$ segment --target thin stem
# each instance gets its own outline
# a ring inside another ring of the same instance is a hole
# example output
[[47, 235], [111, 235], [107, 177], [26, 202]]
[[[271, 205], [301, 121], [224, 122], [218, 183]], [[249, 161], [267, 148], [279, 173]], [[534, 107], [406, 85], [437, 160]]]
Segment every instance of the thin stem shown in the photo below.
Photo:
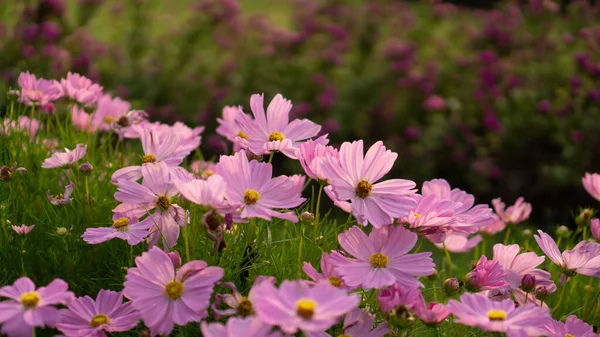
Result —
[[315, 234], [316, 232], [317, 227], [318, 229], [320, 218], [320, 211], [321, 197], [323, 189], [323, 184], [320, 184], [318, 193], [317, 197], [317, 201], [315, 213]]
[[[558, 302], [554, 305], [552, 310], [551, 313], [555, 313], [558, 309], [562, 303], [567, 286], [568, 283], [565, 283], [562, 287], [560, 294], [560, 296]], [[572, 283], [572, 280], [571, 281]]]
[[[305, 229], [305, 225], [303, 224], [302, 224], [302, 233], [300, 236], [299, 246], [298, 253], [298, 266], [300, 266], [302, 262], [302, 258], [303, 242], [304, 233]], [[298, 269], [298, 277], [301, 277], [302, 271], [301, 273], [301, 269]]]
[[504, 245], [508, 245], [509, 240], [511, 232], [512, 227], [510, 225], [506, 226], [508, 227], [506, 231], [506, 233], [504, 239]]
[[30, 122], [29, 129], [29, 134], [32, 135], [33, 135], [33, 122], [35, 110], [35, 104], [32, 104], [31, 107], [30, 119], [29, 124]]
[[446, 243], [443, 243], [443, 247], [446, 257], [448, 261], [449, 269], [449, 277], [452, 277], [453, 272], [452, 271], [452, 262], [451, 258], [450, 253], [447, 248], [445, 244]]
[[[189, 247], [188, 230], [188, 226], [192, 225], [190, 220], [190, 224], [183, 226], [183, 233], [185, 249], [186, 257], [186, 262], [189, 262], [190, 260], [190, 251]], [[184, 222], [186, 218], [185, 215], [185, 213], [186, 211], [184, 209]], [[191, 210], [190, 212], [190, 219], [191, 217]]]
[[268, 163], [272, 163], [272, 162], [274, 155], [275, 151], [271, 151], [270, 153], [270, 157], [269, 158]]
[[416, 251], [415, 249], [414, 254], [418, 253], [420, 250], [423, 244], [424, 240], [422, 239], [420, 240], [419, 241], [419, 246], [418, 244]]
[[[589, 300], [592, 289], [593, 278], [590, 277], [590, 279], [588, 285], [588, 294], [587, 294], [584, 306], [584, 311], [583, 320], [586, 321], [587, 321], [588, 316], [591, 311], [592, 308], [590, 307], [588, 311], [588, 308]], [[591, 303], [596, 303], [597, 299], [600, 294], [600, 291], [598, 291], [593, 302]]]

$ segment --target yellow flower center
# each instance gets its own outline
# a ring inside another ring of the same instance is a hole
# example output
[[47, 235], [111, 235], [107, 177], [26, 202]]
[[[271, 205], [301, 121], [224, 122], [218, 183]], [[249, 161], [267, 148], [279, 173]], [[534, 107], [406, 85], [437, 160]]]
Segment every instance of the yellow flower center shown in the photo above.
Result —
[[573, 335], [568, 333], [564, 335], [566, 336], [564, 337], [576, 337]]
[[108, 124], [111, 124], [115, 122], [116, 120], [115, 118], [108, 116], [104, 118], [104, 122]]
[[129, 224], [129, 220], [127, 218], [123, 217], [118, 219], [113, 222], [113, 227], [118, 230], [121, 231], [126, 231]]
[[501, 310], [496, 310], [492, 309], [487, 313], [488, 317], [491, 321], [503, 321], [506, 319], [507, 315], [507, 314], [505, 311]]
[[160, 211], [165, 211], [171, 206], [169, 198], [165, 196], [159, 196], [158, 199], [155, 204], [157, 208], [159, 208]]
[[239, 303], [236, 309], [237, 310], [237, 314], [243, 317], [245, 317], [253, 315], [254, 313], [252, 302], [245, 297], [243, 297], [241, 301]]
[[417, 219], [419, 219], [422, 215], [418, 213], [413, 212], [414, 217]]
[[258, 191], [251, 189], [247, 189], [244, 195], [244, 202], [248, 205], [253, 205], [257, 203], [261, 195], [260, 194]]
[[98, 314], [94, 316], [93, 317], [90, 323], [90, 325], [91, 327], [96, 328], [102, 325], [110, 323], [109, 322], [109, 317], [103, 314]]
[[365, 180], [361, 180], [358, 184], [355, 189], [356, 194], [358, 197], [363, 199], [368, 197], [370, 194], [372, 190], [372, 184]]
[[275, 131], [269, 135], [269, 141], [281, 141], [285, 139], [285, 138], [283, 134], [277, 131]]
[[142, 159], [143, 163], [154, 163], [156, 162], [156, 158], [154, 154], [147, 154], [149, 155], [144, 155]]
[[302, 298], [296, 302], [297, 311], [297, 315], [307, 320], [311, 319], [317, 306], [317, 304], [314, 300], [310, 299]]
[[348, 335], [343, 334], [339, 334], [341, 335], [338, 335], [338, 337], [353, 337]]
[[380, 253], [376, 253], [370, 256], [370, 261], [371, 265], [375, 268], [384, 268], [387, 266], [388, 262], [388, 257], [384, 254]]
[[175, 300], [181, 297], [182, 294], [184, 289], [182, 283], [178, 281], [174, 280], [166, 284], [165, 289], [165, 293], [170, 299]]
[[38, 293], [34, 291], [30, 292], [28, 292], [21, 295], [20, 300], [23, 306], [28, 309], [35, 308], [39, 302], [40, 298]]
[[241, 138], [248, 140], [249, 138], [244, 132], [240, 130], [241, 131], [238, 131], [237, 135]]
[[209, 177], [213, 175], [214, 175], [214, 171], [210, 170], [205, 170], [203, 173], [203, 174], [205, 177]]
[[336, 287], [341, 287], [343, 284], [342, 280], [340, 278], [336, 277], [327, 277], [327, 279], [331, 285], [335, 286]]

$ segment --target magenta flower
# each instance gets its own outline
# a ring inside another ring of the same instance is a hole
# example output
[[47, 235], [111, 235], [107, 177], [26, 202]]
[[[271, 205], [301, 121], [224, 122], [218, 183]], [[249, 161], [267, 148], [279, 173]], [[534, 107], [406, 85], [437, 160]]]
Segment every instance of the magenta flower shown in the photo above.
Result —
[[73, 183], [69, 183], [65, 188], [65, 190], [64, 194], [60, 193], [58, 195], [54, 196], [50, 195], [50, 190], [46, 191], [46, 195], [51, 204], [52, 204], [56, 206], [63, 205], [69, 203], [74, 199], [69, 197], [72, 193], [74, 187]]
[[84, 76], [74, 73], [69, 72], [66, 78], [61, 79], [61, 83], [64, 95], [83, 105], [89, 106], [95, 103], [103, 95], [103, 87], [94, 83], [89, 79]]
[[[216, 130], [218, 134], [224, 137], [233, 143], [235, 152], [247, 148], [247, 143], [241, 140], [247, 140], [248, 136], [241, 131], [237, 118], [245, 118], [250, 120], [249, 123], [252, 123], [252, 119], [243, 113], [241, 106], [233, 107], [235, 106], [225, 106], [223, 109], [223, 119], [217, 118], [219, 125]], [[239, 117], [238, 115], [244, 115]]]
[[590, 226], [592, 235], [597, 241], [600, 241], [600, 219], [596, 218], [592, 218], [590, 222]]
[[410, 210], [416, 206], [416, 202], [413, 198], [415, 183], [409, 180], [399, 179], [392, 179], [377, 183], [384, 175], [390, 171], [397, 157], [397, 154], [387, 150], [381, 141], [375, 143], [363, 156], [363, 140], [352, 142], [344, 142], [341, 146], [338, 159], [328, 154], [321, 164], [323, 172], [332, 187], [337, 200], [350, 200], [352, 213], [360, 224], [364, 225], [371, 224], [377, 228], [393, 223], [395, 218], [400, 218], [408, 216]]
[[306, 337], [333, 337], [337, 336], [360, 337], [383, 337], [393, 332], [387, 328], [387, 322], [381, 323], [374, 328], [375, 316], [360, 309], [354, 309], [345, 316], [341, 335], [335, 335], [333, 336], [325, 332], [312, 332], [306, 333]]
[[570, 277], [576, 274], [582, 274], [587, 276], [596, 277], [600, 276], [600, 244], [583, 241], [578, 244], [571, 250], [567, 250], [561, 253], [555, 241], [547, 234], [538, 229], [538, 235], [533, 235], [536, 241], [548, 258], [562, 269], [564, 282], [565, 276]]
[[218, 267], [208, 267], [204, 261], [192, 261], [185, 264], [176, 271], [168, 255], [156, 246], [135, 259], [136, 267], [128, 269], [124, 286], [123, 295], [131, 300], [133, 307], [140, 312], [144, 322], [150, 329], [153, 336], [160, 334], [167, 335], [171, 333], [175, 324], [182, 326], [190, 322], [198, 322], [207, 316], [206, 308], [208, 308], [215, 283], [222, 278], [224, 271]]
[[34, 283], [28, 277], [21, 277], [15, 281], [13, 285], [0, 288], [0, 297], [6, 297], [10, 300], [0, 302], [0, 325], [2, 325], [0, 332], [5, 335], [17, 337], [29, 337], [33, 335], [35, 327], [54, 327], [59, 319], [59, 310], [54, 306], [61, 305], [66, 305], [74, 298], [74, 294], [68, 290], [68, 286], [66, 282], [60, 279], [55, 279], [45, 287], [36, 288]]
[[405, 287], [398, 283], [396, 283], [389, 287], [381, 290], [377, 295], [377, 302], [380, 309], [383, 313], [389, 313], [395, 310], [406, 309], [413, 310], [419, 305], [422, 300], [422, 295], [417, 287]]
[[19, 74], [18, 82], [21, 89], [19, 101], [27, 105], [34, 105], [43, 106], [57, 100], [63, 96], [61, 84], [54, 80], [37, 79], [35, 75], [30, 74], [29, 72]]
[[76, 148], [72, 151], [66, 148], [65, 147], [65, 152], [57, 152], [53, 153], [51, 157], [46, 159], [41, 166], [43, 168], [64, 168], [74, 164], [78, 161], [85, 155], [87, 150], [87, 146], [82, 144], [77, 144]]
[[153, 227], [160, 220], [157, 214], [153, 214], [140, 221], [137, 219], [132, 217], [128, 217], [124, 214], [115, 213], [113, 217], [114, 221], [112, 227], [87, 228], [81, 237], [89, 244], [98, 244], [116, 238], [127, 241], [128, 245], [136, 245], [140, 243], [150, 234], [149, 229]]
[[465, 293], [460, 297], [460, 302], [451, 299], [446, 306], [455, 317], [455, 322], [464, 325], [476, 327], [489, 332], [501, 332], [505, 333], [507, 337], [539, 336], [544, 334], [543, 327], [552, 319], [547, 309], [541, 308], [533, 304], [525, 304], [516, 308], [514, 302], [509, 299], [501, 301], [492, 301], [482, 294], [473, 294]]
[[354, 294], [350, 294], [327, 283], [319, 283], [311, 287], [303, 281], [284, 281], [278, 290], [273, 284], [266, 282], [262, 283], [258, 290], [256, 309], [257, 316], [269, 325], [278, 325], [283, 332], [293, 334], [300, 330], [304, 332], [313, 332], [325, 330], [337, 323], [339, 318], [345, 314], [357, 308], [360, 303], [360, 298]]
[[517, 224], [524, 221], [528, 219], [531, 213], [532, 209], [531, 204], [524, 202], [524, 197], [519, 197], [513, 206], [508, 207], [505, 211], [505, 205], [500, 198], [493, 199], [492, 202], [495, 211], [498, 216], [503, 222], [511, 224]]
[[441, 199], [434, 195], [428, 195], [426, 198], [416, 193], [413, 197], [417, 200], [417, 205], [415, 209], [411, 210], [408, 216], [402, 220], [407, 224], [409, 228], [414, 230], [432, 242], [437, 243], [442, 243], [446, 238], [446, 233], [450, 230], [451, 226], [455, 221], [454, 214], [454, 210], [451, 208], [452, 202], [446, 199]]
[[447, 199], [453, 201], [453, 208], [455, 213], [456, 221], [452, 226], [453, 230], [470, 234], [477, 232], [479, 228], [491, 221], [492, 210], [486, 205], [480, 204], [474, 206], [474, 196], [456, 188], [452, 189], [446, 180], [442, 179], [432, 179], [434, 180], [423, 182], [422, 195], [425, 197], [432, 194], [442, 199]]
[[465, 287], [470, 291], [488, 290], [502, 287], [506, 285], [505, 279], [507, 274], [498, 261], [488, 260], [486, 256], [482, 255], [473, 270], [466, 275], [465, 280]]
[[415, 306], [413, 310], [415, 314], [423, 323], [427, 325], [431, 325], [435, 326], [445, 321], [450, 314], [450, 311], [444, 305], [439, 303], [431, 302], [427, 305], [424, 301]]
[[522, 282], [522, 278], [526, 275], [531, 275], [535, 277], [535, 287], [538, 288], [544, 286], [550, 294], [556, 290], [556, 286], [552, 280], [550, 272], [535, 268], [545, 261], [545, 257], [539, 256], [532, 252], [528, 252], [519, 254], [520, 246], [516, 244], [507, 246], [500, 244], [496, 244], [493, 248], [493, 260], [498, 261], [506, 273], [505, 280], [512, 289], [518, 289]]
[[469, 239], [469, 234], [453, 231], [451, 230], [446, 233], [446, 237], [443, 243], [434, 243], [438, 248], [443, 249], [445, 248], [449, 251], [455, 253], [462, 253], [471, 251], [474, 247], [480, 243], [483, 239], [480, 235], [476, 235], [470, 238]]
[[204, 337], [284, 337], [280, 332], [272, 332], [272, 326], [266, 324], [260, 319], [255, 317], [239, 318], [233, 317], [228, 320], [225, 325], [218, 323], [211, 323], [201, 322], [201, 332]]
[[570, 315], [572, 316], [568, 316], [564, 323], [559, 321], [552, 320], [547, 323], [543, 328], [547, 331], [543, 334], [548, 337], [596, 337], [599, 335], [594, 332], [594, 328], [586, 323], [579, 319], [574, 315]]
[[308, 177], [315, 180], [326, 182], [327, 178], [321, 167], [320, 163], [324, 158], [328, 154], [335, 158], [338, 158], [338, 150], [331, 146], [325, 146], [330, 141], [327, 139], [322, 137], [317, 140], [308, 140], [300, 145], [298, 150], [296, 156], [305, 172]]
[[80, 297], [70, 302], [67, 309], [61, 310], [60, 315], [60, 320], [56, 327], [68, 337], [107, 337], [106, 332], [112, 333], [117, 332], [127, 331], [137, 326], [140, 319], [140, 314], [132, 307], [131, 302], [123, 303], [123, 295], [118, 292], [107, 290], [100, 290], [95, 300], [88, 296]]
[[392, 285], [397, 282], [401, 285], [409, 288], [423, 286], [416, 277], [427, 276], [433, 274], [435, 265], [432, 260], [430, 252], [426, 252], [414, 254], [407, 254], [414, 246], [417, 241], [417, 235], [401, 226], [388, 226], [380, 228], [374, 228], [368, 236], [356, 225], [345, 232], [338, 235], [338, 239], [342, 248], [357, 259], [335, 259], [335, 270], [349, 287], [361, 287], [365, 289], [380, 288]]
[[272, 179], [272, 165], [267, 163], [260, 163], [255, 160], [249, 162], [245, 151], [241, 150], [232, 156], [221, 156], [216, 173], [224, 178], [227, 185], [225, 196], [230, 205], [241, 208], [241, 218], [252, 218], [256, 217], [271, 221], [273, 216], [295, 223], [299, 220], [293, 212], [278, 212], [272, 209], [283, 209], [296, 207], [306, 200], [301, 197], [301, 190], [288, 176], [279, 176]]
[[330, 260], [330, 254], [324, 252], [321, 257], [320, 265], [322, 273], [317, 272], [310, 262], [304, 262], [302, 268], [306, 275], [311, 278], [315, 282], [310, 282], [313, 284], [320, 282], [328, 282], [332, 285], [339, 288], [348, 290], [349, 291], [355, 289], [346, 285], [339, 274], [335, 270], [335, 266]]
[[18, 234], [24, 236], [28, 235], [33, 229], [34, 229], [35, 225], [27, 226], [23, 224], [20, 226], [11, 225], [11, 228]]
[[[249, 292], [247, 297], [241, 295], [234, 284], [229, 282], [218, 284], [220, 285], [232, 289], [232, 294], [217, 294], [211, 307], [216, 319], [219, 319], [224, 316], [236, 315], [244, 317], [248, 316], [255, 315], [255, 304], [257, 300], [258, 287], [264, 282], [275, 283], [275, 278], [267, 276], [258, 276]], [[223, 310], [219, 309], [220, 303], [224, 303], [230, 308]]]
[[143, 184], [132, 181], [126, 180], [120, 180], [117, 184], [117, 191], [113, 197], [123, 203], [115, 208], [112, 212], [119, 213], [124, 213], [131, 217], [140, 217], [152, 210], [154, 210], [155, 227], [151, 229], [151, 233], [148, 239], [148, 244], [151, 246], [155, 245], [162, 236], [164, 248], [175, 246], [180, 232], [179, 227], [185, 225], [188, 221], [184, 215], [184, 211], [179, 205], [171, 203], [171, 200], [178, 192], [174, 184], [174, 180], [169, 168], [165, 162], [142, 165]]
[[238, 114], [236, 119], [241, 131], [241, 135], [245, 135], [248, 137], [244, 141], [248, 146], [249, 150], [257, 155], [266, 154], [272, 151], [279, 151], [290, 158], [296, 159], [296, 152], [300, 142], [316, 136], [322, 127], [306, 119], [299, 119], [289, 122], [289, 114], [292, 107], [291, 102], [279, 94], [275, 96], [269, 105], [265, 114], [263, 103], [264, 96], [256, 94], [251, 96], [250, 102], [250, 106], [255, 119], [248, 118], [243, 114]]
[[592, 197], [599, 201], [600, 201], [600, 174], [596, 173], [590, 174], [591, 173], [586, 173], [582, 179], [582, 182], [585, 189]]
[[493, 235], [504, 230], [506, 227], [506, 223], [502, 220], [496, 214], [492, 214], [491, 218], [493, 219], [487, 224], [480, 227], [479, 230], [480, 233], [492, 236]]
[[[181, 137], [173, 131], [169, 130], [162, 132], [148, 130], [141, 134], [142, 147], [144, 154], [142, 161], [143, 164], [164, 162], [168, 167], [177, 167], [189, 153], [189, 151], [182, 151], [178, 150], [181, 144]], [[111, 182], [115, 184], [122, 180], [138, 181], [142, 176], [142, 166], [128, 166], [115, 171], [111, 178]]]

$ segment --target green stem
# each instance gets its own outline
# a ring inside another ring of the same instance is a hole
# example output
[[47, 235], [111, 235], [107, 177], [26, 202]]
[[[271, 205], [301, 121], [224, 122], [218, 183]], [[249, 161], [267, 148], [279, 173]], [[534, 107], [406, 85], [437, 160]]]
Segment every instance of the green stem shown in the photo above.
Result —
[[445, 244], [446, 243], [443, 243], [443, 247], [446, 257], [448, 261], [449, 269], [449, 277], [452, 277], [453, 272], [452, 271], [452, 262], [451, 258], [450, 253], [447, 248]]
[[274, 156], [275, 151], [271, 151], [270, 153], [270, 157], [269, 158], [268, 163], [271, 163]]
[[[584, 309], [583, 320], [586, 321], [591, 310], [591, 307], [589, 311], [588, 309], [589, 299], [591, 294], [593, 281], [593, 278], [590, 277], [590, 279], [588, 285], [589, 290], [585, 300]], [[599, 295], [600, 295], [600, 291], [599, 291], [596, 296], [594, 301], [591, 303], [596, 303], [596, 301]]]
[[320, 184], [318, 193], [317, 197], [317, 201], [315, 213], [315, 233], [317, 232], [316, 229], [318, 228], [320, 219], [320, 210], [321, 198], [322, 192], [324, 187], [323, 184]]
[[423, 244], [423, 241], [425, 240], [421, 239], [419, 241], [419, 246], [418, 244], [416, 251], [415, 249], [414, 254], [418, 253], [420, 250]]
[[[565, 283], [562, 287], [559, 298], [558, 302], [554, 305], [552, 310], [551, 313], [555, 313], [558, 309], [562, 303], [567, 286], [568, 283]], [[571, 281], [572, 283], [572, 280]]]
[[[305, 226], [306, 225], [302, 224], [302, 233], [300, 236], [299, 246], [298, 253], [298, 266], [301, 266], [302, 260], [303, 241]], [[298, 270], [298, 278], [300, 278], [302, 274], [301, 268], [299, 269]]]
[[[186, 262], [192, 261], [190, 259], [189, 239], [188, 238], [188, 226], [191, 226], [191, 220], [190, 223], [183, 226], [183, 233], [185, 249], [186, 257]], [[184, 213], [184, 219], [186, 219], [185, 214], [185, 210]], [[190, 212], [190, 218], [191, 216], [191, 210]]]
[[32, 104], [31, 106], [30, 121], [29, 134], [32, 135], [33, 133], [33, 123], [35, 108], [35, 104]]
[[504, 245], [508, 245], [509, 240], [511, 232], [512, 227], [508, 224], [507, 225], [508, 229], [507, 227], [506, 233], [504, 239]]

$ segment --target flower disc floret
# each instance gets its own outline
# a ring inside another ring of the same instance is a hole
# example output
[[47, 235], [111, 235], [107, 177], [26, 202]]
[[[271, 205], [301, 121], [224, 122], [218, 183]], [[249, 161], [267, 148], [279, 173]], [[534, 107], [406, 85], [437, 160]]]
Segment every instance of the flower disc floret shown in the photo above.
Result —
[[102, 325], [108, 324], [110, 320], [109, 317], [103, 314], [95, 314], [97, 315], [93, 316], [91, 321], [90, 324], [91, 327], [96, 328]]
[[273, 132], [269, 135], [269, 141], [281, 141], [285, 139], [285, 136], [281, 133], [277, 131]]
[[157, 201], [156, 202], [156, 207], [158, 208], [163, 212], [167, 210], [171, 205], [170, 201], [168, 197], [163, 195], [164, 196], [159, 196]]
[[257, 203], [261, 195], [260, 194], [258, 191], [251, 189], [247, 189], [244, 195], [244, 202], [248, 205], [253, 205]]
[[327, 277], [327, 279], [331, 285], [335, 286], [336, 287], [341, 287], [343, 285], [343, 281], [338, 277]]
[[154, 154], [143, 155], [142, 162], [145, 163], [154, 163], [156, 162], [156, 158]]
[[372, 184], [365, 180], [361, 180], [358, 184], [355, 189], [356, 195], [360, 198], [364, 199], [368, 197], [371, 193], [373, 186]]
[[313, 317], [317, 304], [314, 300], [310, 299], [303, 298], [298, 300], [296, 304], [297, 310], [297, 315], [303, 318], [304, 319], [309, 320]]
[[40, 297], [38, 293], [34, 291], [30, 292], [27, 292], [21, 295], [20, 300], [24, 307], [29, 309], [34, 308], [36, 307], [40, 299]]
[[126, 230], [128, 225], [129, 225], [129, 219], [124, 217], [118, 219], [113, 222], [113, 227], [118, 230]]
[[388, 257], [384, 254], [380, 253], [376, 253], [371, 255], [369, 260], [371, 264], [374, 268], [386, 268], [389, 261]]
[[241, 301], [239, 303], [236, 309], [236, 313], [241, 316], [245, 317], [253, 315], [254, 313], [253, 305], [251, 301], [245, 297], [243, 297]]
[[180, 281], [174, 280], [165, 285], [165, 293], [170, 299], [175, 300], [179, 299], [182, 295], [184, 289], [183, 285]]
[[488, 318], [493, 321], [503, 321], [506, 319], [507, 315], [507, 314], [505, 311], [501, 310], [489, 310], [487, 314]]

